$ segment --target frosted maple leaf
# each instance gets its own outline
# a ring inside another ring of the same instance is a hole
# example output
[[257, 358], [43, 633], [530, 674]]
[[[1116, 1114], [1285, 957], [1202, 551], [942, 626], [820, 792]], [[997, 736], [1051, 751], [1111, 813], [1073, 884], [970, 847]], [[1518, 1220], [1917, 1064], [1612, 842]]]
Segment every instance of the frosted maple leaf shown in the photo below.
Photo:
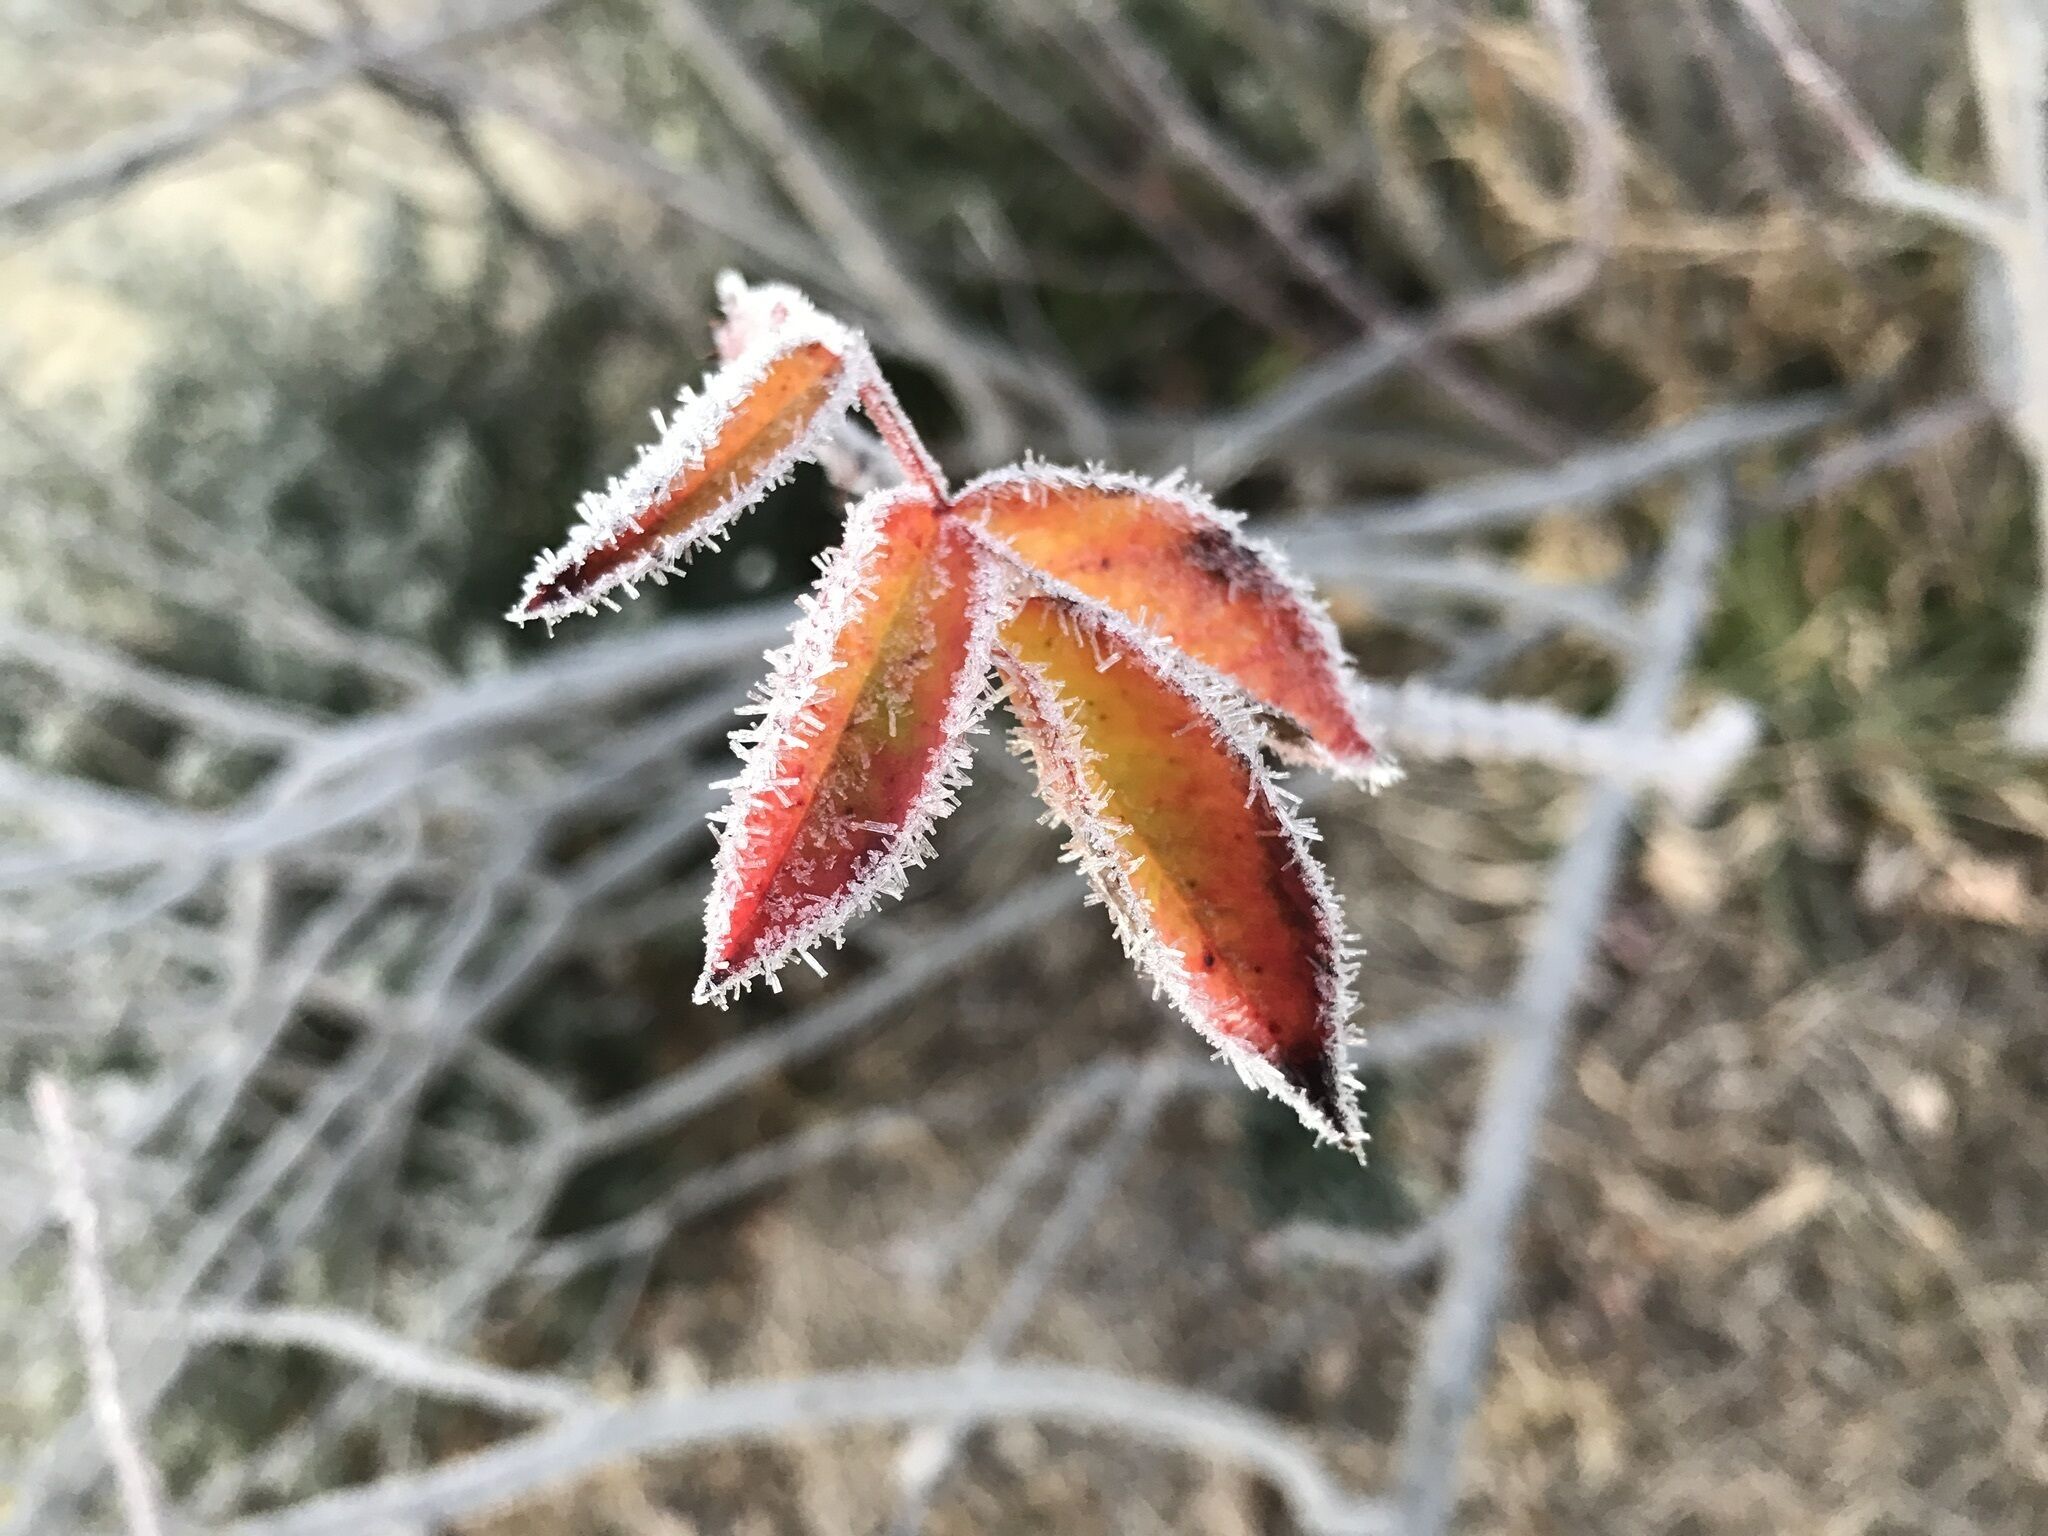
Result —
[[954, 492], [898, 404], [864, 338], [783, 285], [753, 285], [721, 279], [720, 366], [669, 415], [634, 465], [581, 505], [582, 522], [560, 549], [540, 557], [510, 618], [549, 624], [671, 574], [825, 445], [849, 409], [864, 411], [905, 480], [850, 507], [846, 531], [749, 707], [756, 721], [733, 735], [742, 762], [724, 810], [706, 916], [707, 957], [695, 999], [717, 1003], [831, 940], [883, 896], [900, 895], [966, 777], [975, 736], [998, 697], [1006, 698], [1047, 808], [1134, 962], [1247, 1082], [1288, 1102], [1317, 1135], [1358, 1152], [1365, 1140], [1345, 1053], [1355, 966], [1337, 899], [1311, 847], [1316, 835], [1266, 764], [1267, 752], [1376, 787], [1395, 775], [1355, 712], [1355, 681], [1330, 618], [1277, 555], [1177, 476], [1162, 480], [1030, 463], [993, 472]]

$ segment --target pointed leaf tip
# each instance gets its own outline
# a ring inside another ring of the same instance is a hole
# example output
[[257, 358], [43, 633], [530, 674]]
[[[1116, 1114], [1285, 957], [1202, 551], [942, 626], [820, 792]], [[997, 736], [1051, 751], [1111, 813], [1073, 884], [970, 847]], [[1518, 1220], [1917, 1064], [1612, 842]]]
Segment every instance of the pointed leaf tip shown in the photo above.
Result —
[[1355, 682], [1335, 629], [1320, 601], [1289, 573], [1279, 552], [1238, 532], [1237, 521], [1189, 487], [1124, 475], [1096, 474], [1037, 465], [991, 473], [961, 490], [957, 510], [1029, 566], [1070, 591], [1107, 606], [1228, 680], [1300, 730], [1271, 732], [1276, 751], [1376, 786], [1396, 772], [1374, 747], [1353, 702]]
[[1029, 595], [999, 630], [997, 658], [1048, 806], [1072, 831], [1071, 847], [1113, 917], [1128, 952], [1247, 1082], [1288, 1102], [1317, 1135], [1357, 1152], [1364, 1140], [1344, 1055], [1344, 1022], [1353, 1005], [1341, 913], [1300, 825], [1291, 818], [1244, 737], [1240, 706], [1201, 674], [1106, 611], [1051, 593]]
[[821, 440], [852, 402], [867, 358], [861, 338], [807, 307], [780, 311], [784, 324], [758, 334], [727, 366], [709, 376], [701, 393], [686, 396], [658, 438], [624, 474], [582, 504], [583, 520], [564, 547], [540, 557], [509, 617], [520, 623], [588, 611], [612, 589], [679, 566], [785, 478], [791, 468], [814, 454]]
[[931, 829], [950, 808], [969, 761], [969, 736], [985, 712], [1001, 574], [976, 538], [920, 490], [900, 489], [871, 496], [850, 513], [848, 536], [817, 585], [816, 600], [764, 690], [765, 713], [751, 744], [724, 824], [707, 911], [707, 962], [695, 994], [701, 1001], [721, 998], [827, 937], [883, 896], [900, 894], [909, 868], [922, 861]]

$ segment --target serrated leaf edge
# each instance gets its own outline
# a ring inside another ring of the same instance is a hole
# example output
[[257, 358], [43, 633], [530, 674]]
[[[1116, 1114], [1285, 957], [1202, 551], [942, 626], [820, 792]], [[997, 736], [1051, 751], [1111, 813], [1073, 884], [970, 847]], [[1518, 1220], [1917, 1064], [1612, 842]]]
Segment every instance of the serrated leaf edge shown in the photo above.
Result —
[[967, 782], [974, 746], [994, 697], [991, 679], [995, 632], [1010, 602], [1008, 574], [982, 550], [972, 564], [969, 651], [946, 707], [939, 756], [887, 851], [811, 923], [776, 936], [738, 970], [713, 981], [713, 957], [722, 949], [746, 874], [745, 808], [775, 790], [777, 765], [791, 746], [802, 741], [811, 694], [833, 666], [834, 639], [843, 627], [861, 617], [871, 596], [859, 575], [882, 545], [887, 513], [902, 502], [924, 496], [921, 489], [899, 487], [873, 493], [848, 511], [848, 539], [830, 555], [787, 645], [769, 652], [770, 676], [754, 693], [761, 721], [731, 734], [742, 760], [731, 802], [710, 818], [719, 829], [719, 847], [705, 909], [706, 965], [693, 991], [693, 1002], [724, 1006], [759, 979], [778, 989], [774, 974], [792, 958], [808, 958], [822, 942], [842, 943], [846, 924], [886, 899], [902, 897], [911, 870], [922, 867], [932, 853], [932, 829], [958, 805], [958, 792]]

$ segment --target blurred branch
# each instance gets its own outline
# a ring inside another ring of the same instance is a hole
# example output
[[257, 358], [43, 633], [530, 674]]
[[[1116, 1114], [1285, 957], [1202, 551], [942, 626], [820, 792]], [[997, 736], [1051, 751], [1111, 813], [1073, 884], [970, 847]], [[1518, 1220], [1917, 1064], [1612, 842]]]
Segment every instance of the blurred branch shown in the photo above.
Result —
[[[1553, 867], [1540, 916], [1516, 978], [1509, 1005], [1516, 1017], [1488, 1065], [1476, 1119], [1464, 1143], [1457, 1219], [1446, 1237], [1444, 1276], [1426, 1326], [1405, 1412], [1397, 1496], [1403, 1536], [1438, 1536], [1448, 1525], [1456, 1497], [1459, 1456], [1480, 1395], [1513, 1250], [1512, 1238], [1533, 1173], [1535, 1141], [1545, 1116], [1568, 1034], [1571, 1009], [1598, 938], [1630, 825], [1634, 793], [1624, 782], [1596, 779], [1579, 814], [1578, 827]], [[1654, 729], [1670, 709], [1707, 613], [1726, 533], [1729, 494], [1711, 472], [1701, 474], [1660, 560], [1656, 595], [1641, 655], [1615, 710], [1616, 723], [1639, 732]]]
[[1060, 106], [1042, 95], [1021, 75], [992, 58], [976, 38], [950, 21], [931, 0], [861, 0], [948, 67], [995, 110], [1030, 134], [1080, 181], [1127, 218], [1167, 257], [1217, 300], [1278, 336], [1308, 341], [1262, 274], [1218, 250], [1210, 240], [1164, 216], [1156, 203], [1119, 175], [1071, 125]]
[[70, 1245], [70, 1283], [74, 1317], [85, 1359], [90, 1406], [116, 1475], [129, 1530], [133, 1536], [162, 1536], [157, 1480], [123, 1400], [119, 1370], [113, 1347], [105, 1270], [100, 1247], [99, 1217], [88, 1187], [83, 1154], [71, 1116], [66, 1091], [55, 1077], [41, 1073], [30, 1084], [30, 1104], [45, 1146], [57, 1207], [68, 1232]]
[[574, 1480], [624, 1459], [852, 1426], [885, 1426], [946, 1416], [964, 1423], [1033, 1419], [1121, 1437], [1185, 1454], [1243, 1463], [1268, 1479], [1303, 1529], [1321, 1536], [1384, 1536], [1392, 1530], [1383, 1506], [1344, 1491], [1291, 1429], [1230, 1402], [1091, 1370], [1051, 1366], [974, 1366], [929, 1370], [848, 1372], [788, 1381], [748, 1383], [594, 1410], [416, 1474], [402, 1475], [226, 1525], [219, 1536], [351, 1536], [389, 1524], [446, 1524], [507, 1506], [537, 1491]]
[[73, 203], [102, 199], [145, 177], [207, 149], [233, 132], [319, 95], [368, 68], [389, 65], [466, 44], [531, 23], [556, 7], [562, 0], [517, 0], [500, 10], [486, 11], [408, 34], [356, 36], [329, 47], [306, 62], [255, 75], [228, 101], [185, 112], [132, 132], [74, 158], [26, 171], [0, 184], [0, 222], [41, 222]]
[[1385, 596], [1421, 594], [1435, 599], [1486, 605], [1511, 618], [1577, 630], [1620, 652], [1630, 650], [1638, 639], [1634, 619], [1610, 586], [1539, 581], [1529, 578], [1503, 562], [1472, 555], [1424, 555], [1392, 550], [1355, 536], [1348, 539], [1290, 539], [1284, 545], [1298, 566], [1318, 571], [1323, 587], [1338, 590], [1354, 587]]
[[2006, 716], [2007, 736], [2017, 747], [2048, 754], [2048, 16], [2034, 0], [1973, 0], [1969, 7], [1970, 52], [1978, 90], [1978, 105], [1990, 169], [2013, 212], [1990, 245], [2000, 263], [2004, 314], [2011, 322], [1992, 340], [2005, 346], [1993, 364], [1994, 382], [2011, 433], [2027, 460], [2032, 477], [2040, 586], [2024, 675]]
[[889, 316], [905, 346], [942, 374], [969, 424], [973, 456], [994, 463], [1015, 455], [1020, 441], [1017, 422], [987, 382], [975, 350], [963, 345], [941, 303], [913, 280], [841, 168], [834, 164], [794, 104], [770, 87], [707, 11], [692, 0], [658, 0], [653, 13], [659, 26], [744, 135], [759, 146], [787, 193], [878, 309]]
[[1224, 422], [1193, 455], [1192, 472], [1199, 480], [1226, 481], [1253, 464], [1290, 431], [1336, 404], [1359, 395], [1424, 350], [1503, 334], [1574, 302], [1591, 282], [1603, 263], [1621, 213], [1621, 130], [1579, 0], [1539, 0], [1539, 10], [1558, 44], [1573, 105], [1570, 129], [1575, 149], [1573, 244], [1565, 254], [1493, 289], [1453, 301], [1435, 315], [1382, 332], [1295, 372], [1286, 383]]
[[1706, 811], [1756, 743], [1761, 721], [1752, 705], [1725, 699], [1685, 730], [1646, 729], [1619, 719], [1586, 720], [1539, 701], [1493, 701], [1409, 683], [1391, 687], [1364, 685], [1359, 695], [1361, 709], [1398, 755], [1427, 759], [1536, 764], [1571, 774], [1604, 778], [1639, 792], [1654, 792], [1666, 798], [1681, 817], [1692, 818]]
[[[968, 1370], [984, 1367], [1009, 1354], [1057, 1272], [1092, 1225], [1101, 1207], [1143, 1145], [1177, 1080], [1175, 1052], [1163, 1046], [1134, 1074], [1109, 1131], [1100, 1144], [1072, 1168], [1059, 1199], [960, 1354], [958, 1365]], [[957, 1416], [916, 1429], [903, 1443], [895, 1460], [900, 1503], [889, 1526], [896, 1536], [913, 1536], [922, 1527], [931, 1502], [964, 1445], [968, 1426]]]
[[602, 1156], [680, 1123], [773, 1071], [823, 1050], [993, 949], [1041, 927], [1054, 913], [1071, 907], [1076, 897], [1071, 880], [1062, 873], [1032, 882], [992, 908], [937, 930], [892, 964], [840, 990], [811, 1010], [796, 1014], [773, 1029], [721, 1050], [679, 1075], [637, 1092], [589, 1119], [577, 1141], [576, 1154], [583, 1161]]
[[52, 513], [44, 519], [53, 537], [68, 540], [83, 559], [171, 604], [235, 612], [265, 641], [377, 680], [387, 690], [403, 694], [439, 686], [450, 680], [447, 668], [427, 651], [387, 635], [375, 634], [343, 624], [257, 552], [239, 547], [199, 513], [155, 485], [123, 469], [53, 414], [28, 407], [11, 391], [0, 389], [0, 416], [32, 449], [96, 486], [138, 535], [164, 541], [171, 558], [151, 549], [147, 560], [114, 555], [96, 518], [69, 518]]
[[1997, 240], [2008, 219], [2008, 213], [1980, 195], [1928, 179], [1913, 171], [1869, 120], [1840, 79], [1808, 44], [1781, 0], [1735, 0], [1760, 35], [1771, 45], [1788, 77], [1832, 130], [1857, 167], [1856, 191], [1875, 203], [1934, 219], [1980, 239]]
[[1981, 395], [1971, 393], [1944, 399], [1901, 415], [1892, 421], [1814, 454], [1811, 458], [1742, 498], [1735, 513], [1738, 526], [1772, 515], [1787, 512], [1837, 493], [1872, 473], [1910, 461], [1988, 422], [1995, 414], [1995, 406]]
[[1271, 1266], [1302, 1262], [1357, 1271], [1390, 1281], [1407, 1278], [1437, 1263], [1460, 1217], [1460, 1203], [1454, 1199], [1404, 1231], [1390, 1235], [1308, 1221], [1291, 1221], [1272, 1230], [1258, 1244], [1258, 1262]]
[[1570, 434], [1497, 388], [1425, 334], [1415, 332], [1361, 272], [1313, 233], [1278, 188], [1271, 171], [1253, 165], [1206, 120], [1158, 56], [1112, 6], [1081, 0], [1073, 7], [1094, 43], [1156, 126], [1159, 138], [1244, 210], [1294, 269], [1319, 287], [1371, 336], [1388, 342], [1412, 342], [1416, 369], [1472, 419], [1538, 457], [1552, 457], [1564, 448]]
[[[1770, 43], [1788, 77], [1834, 132], [1856, 167], [1855, 191], [1870, 201], [1948, 225], [1977, 241], [1993, 263], [1982, 279], [1993, 321], [1982, 327], [1983, 370], [2034, 481], [2034, 518], [2042, 572], [2048, 573], [2048, 17], [2034, 0], [1970, 0], [1968, 35], [1988, 167], [1998, 189], [1995, 197], [1931, 180], [1913, 171], [1870, 122], [1841, 81], [1808, 45], [1780, 0], [1738, 0], [1754, 27]], [[2022, 680], [2005, 716], [2008, 741], [2029, 753], [2048, 753], [2048, 574], [2044, 574]]]
[[1291, 518], [1272, 527], [1293, 542], [1357, 536], [1417, 538], [1489, 531], [1566, 508], [1600, 510], [1625, 494], [1689, 468], [1821, 430], [1843, 419], [1848, 406], [1836, 397], [1816, 394], [1776, 401], [1711, 409], [1637, 438], [1589, 447], [1550, 467], [1462, 481], [1402, 501], [1358, 504]]
[[597, 1407], [596, 1396], [578, 1385], [538, 1374], [507, 1370], [432, 1349], [346, 1313], [302, 1308], [251, 1309], [203, 1306], [153, 1319], [196, 1340], [310, 1350], [423, 1394], [520, 1418], [557, 1418]]

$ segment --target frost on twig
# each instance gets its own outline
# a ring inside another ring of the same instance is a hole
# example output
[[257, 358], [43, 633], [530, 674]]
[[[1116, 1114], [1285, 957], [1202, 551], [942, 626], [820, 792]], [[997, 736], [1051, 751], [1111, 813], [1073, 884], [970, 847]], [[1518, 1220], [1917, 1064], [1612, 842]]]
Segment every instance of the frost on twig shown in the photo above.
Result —
[[1496, 701], [1410, 682], [1396, 686], [1362, 685], [1357, 694], [1361, 712], [1384, 738], [1414, 758], [1533, 764], [1581, 776], [1599, 776], [1662, 795], [1681, 818], [1695, 818], [1708, 810], [1755, 744], [1762, 724], [1755, 707], [1738, 700], [1720, 700], [1683, 731], [1642, 730], [1621, 722], [1586, 719], [1534, 700]]
[[100, 1245], [98, 1212], [88, 1187], [85, 1163], [64, 1088], [56, 1078], [41, 1073], [31, 1083], [30, 1102], [44, 1142], [59, 1211], [69, 1235], [71, 1292], [78, 1334], [85, 1355], [90, 1406], [114, 1468], [131, 1536], [159, 1536], [162, 1530], [156, 1474], [142, 1446], [122, 1394], [119, 1368], [114, 1354], [106, 1277]]

